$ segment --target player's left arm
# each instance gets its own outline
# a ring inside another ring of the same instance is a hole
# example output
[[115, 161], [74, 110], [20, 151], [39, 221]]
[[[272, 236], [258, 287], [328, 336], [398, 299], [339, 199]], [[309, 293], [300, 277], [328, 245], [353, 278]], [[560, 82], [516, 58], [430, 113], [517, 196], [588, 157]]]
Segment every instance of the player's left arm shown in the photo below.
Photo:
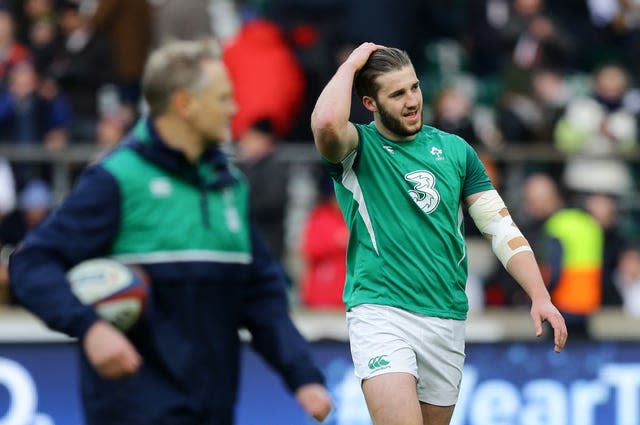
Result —
[[548, 320], [554, 331], [555, 352], [561, 351], [566, 343], [567, 335], [567, 330], [563, 317], [551, 301], [550, 295], [545, 285], [536, 260], [529, 243], [514, 222], [505, 204], [496, 190], [487, 190], [467, 196], [465, 200], [470, 214], [479, 230], [491, 243], [493, 252], [513, 278], [520, 284], [532, 300], [531, 315], [534, 323], [536, 336], [540, 336], [542, 332], [542, 323]]

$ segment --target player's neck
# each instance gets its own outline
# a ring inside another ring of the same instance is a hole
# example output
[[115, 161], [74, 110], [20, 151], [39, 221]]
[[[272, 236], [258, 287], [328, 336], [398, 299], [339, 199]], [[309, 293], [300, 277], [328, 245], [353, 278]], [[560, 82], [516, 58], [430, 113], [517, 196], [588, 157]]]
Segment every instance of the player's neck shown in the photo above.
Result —
[[196, 163], [204, 149], [204, 144], [201, 135], [195, 131], [187, 122], [173, 115], [168, 114], [160, 117], [156, 118], [154, 123], [159, 134], [164, 143], [174, 149], [181, 151], [187, 158], [191, 162]]

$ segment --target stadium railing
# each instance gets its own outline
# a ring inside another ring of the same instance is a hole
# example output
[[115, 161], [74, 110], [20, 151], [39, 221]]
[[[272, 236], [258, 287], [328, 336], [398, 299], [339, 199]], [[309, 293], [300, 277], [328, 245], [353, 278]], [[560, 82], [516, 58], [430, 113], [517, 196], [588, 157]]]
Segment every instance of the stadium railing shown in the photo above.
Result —
[[[320, 158], [311, 141], [295, 143], [281, 143], [277, 151], [277, 159], [294, 168], [297, 178], [296, 186], [289, 189], [294, 198], [290, 203], [286, 221], [288, 246], [293, 253], [289, 255], [286, 264], [294, 277], [298, 276], [301, 264], [293, 249], [302, 221], [314, 202], [315, 191], [314, 174]], [[72, 187], [75, 176], [88, 163], [99, 157], [103, 152], [94, 144], [77, 144], [59, 151], [51, 151], [41, 146], [34, 145], [22, 146], [0, 145], [0, 155], [13, 163], [46, 164], [51, 166], [52, 187], [56, 201], [62, 200]], [[535, 339], [527, 308], [486, 308], [470, 312], [467, 328], [467, 337], [470, 342], [484, 342]], [[567, 157], [548, 145], [542, 144], [530, 146], [506, 144], [484, 151], [500, 169], [503, 176], [520, 175], [524, 167], [533, 164], [561, 164]], [[49, 331], [33, 316], [17, 307], [0, 306], [0, 341], [43, 341], [65, 339], [59, 334]], [[338, 311], [313, 311], [303, 308], [294, 301], [292, 314], [303, 334], [312, 340], [333, 339], [345, 342], [347, 338], [343, 312]], [[589, 325], [593, 338], [607, 340], [640, 340], [640, 318], [629, 318], [617, 306], [602, 309], [591, 317]], [[635, 214], [640, 213], [640, 196], [635, 192], [622, 199], [624, 209]], [[640, 164], [640, 150], [621, 157], [637, 169]]]

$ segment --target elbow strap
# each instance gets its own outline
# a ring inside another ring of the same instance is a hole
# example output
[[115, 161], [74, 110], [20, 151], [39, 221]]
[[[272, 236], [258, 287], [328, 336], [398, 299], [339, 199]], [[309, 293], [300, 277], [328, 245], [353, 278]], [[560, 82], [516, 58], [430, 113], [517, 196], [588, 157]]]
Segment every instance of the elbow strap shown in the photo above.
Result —
[[479, 230], [491, 241], [493, 252], [505, 267], [512, 256], [520, 252], [527, 251], [532, 252], [530, 245], [513, 221], [510, 214], [503, 201], [495, 189], [484, 193], [469, 208], [469, 212]]

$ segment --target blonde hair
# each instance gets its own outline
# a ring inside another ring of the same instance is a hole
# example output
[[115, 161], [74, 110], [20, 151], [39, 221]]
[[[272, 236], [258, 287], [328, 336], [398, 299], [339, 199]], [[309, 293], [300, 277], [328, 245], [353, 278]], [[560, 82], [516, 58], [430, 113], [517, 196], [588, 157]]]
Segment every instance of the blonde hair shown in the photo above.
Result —
[[151, 53], [146, 63], [142, 79], [142, 92], [149, 109], [150, 117], [156, 117], [166, 111], [173, 93], [178, 90], [186, 90], [192, 92], [196, 92], [206, 86], [209, 82], [202, 66], [204, 62], [220, 60], [221, 52], [219, 44], [214, 39], [205, 39], [195, 41], [173, 40], [166, 43]]

